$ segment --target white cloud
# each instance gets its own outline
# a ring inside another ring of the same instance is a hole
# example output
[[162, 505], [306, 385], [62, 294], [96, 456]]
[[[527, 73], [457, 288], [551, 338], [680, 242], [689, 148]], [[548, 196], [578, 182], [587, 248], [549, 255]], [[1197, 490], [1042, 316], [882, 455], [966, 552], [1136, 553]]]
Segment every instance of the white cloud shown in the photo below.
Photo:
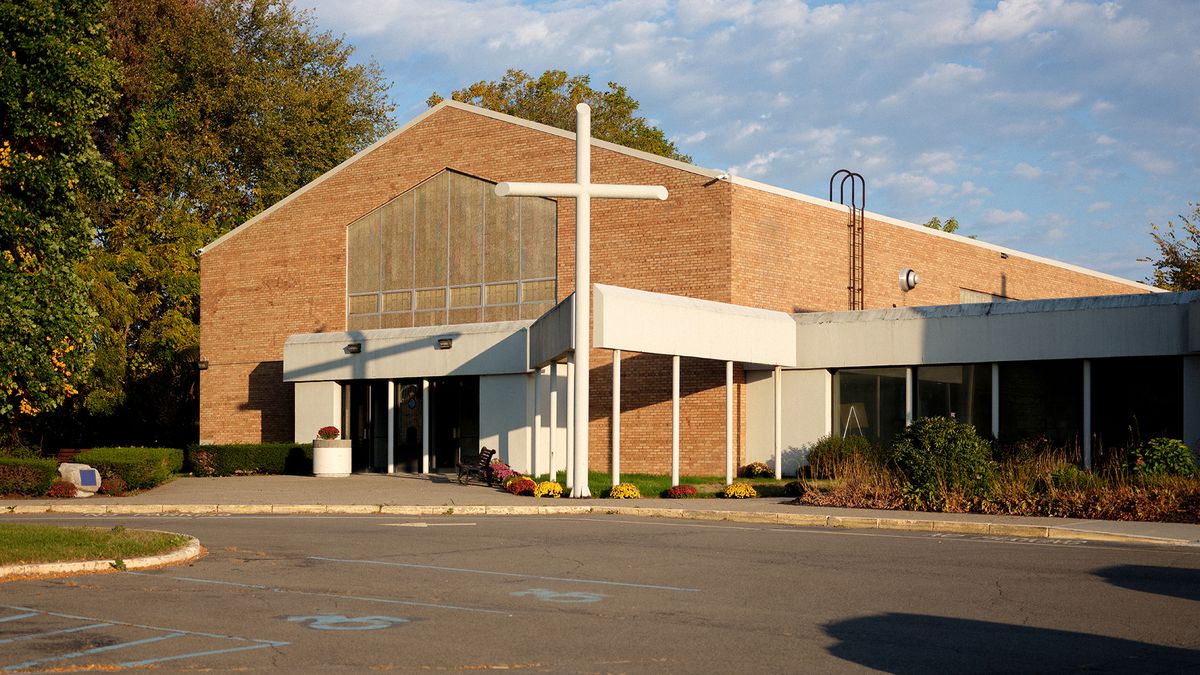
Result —
[[1099, 202], [1094, 202], [1088, 205], [1087, 209], [1087, 213], [1095, 213], [1104, 210], [1109, 210], [1112, 206], [1111, 202], [1105, 201], [1097, 201]]
[[1155, 174], [1166, 174], [1172, 172], [1175, 167], [1175, 163], [1168, 158], [1156, 155], [1148, 151], [1140, 150], [1131, 153], [1131, 159], [1137, 166], [1150, 173]]
[[982, 214], [981, 219], [984, 223], [991, 225], [1009, 225], [1024, 222], [1028, 220], [1028, 216], [1024, 211], [1018, 210], [1005, 211], [998, 209], [990, 209]]
[[993, 194], [991, 190], [983, 186], [976, 186], [973, 182], [968, 180], [963, 182], [958, 191], [959, 196], [989, 196]]
[[1043, 170], [1024, 162], [1020, 162], [1013, 168], [1013, 174], [1021, 178], [1029, 180], [1035, 180], [1039, 178], [1044, 174]]
[[913, 161], [915, 167], [934, 175], [947, 174], [958, 171], [958, 162], [954, 154], [946, 151], [931, 151], [922, 153]]
[[710, 134], [706, 131], [701, 130], [697, 132], [676, 137], [671, 140], [681, 145], [687, 145], [699, 143], [705, 140]]
[[778, 159], [785, 156], [785, 152], [778, 150], [757, 154], [750, 160], [743, 164], [730, 167], [729, 172], [734, 175], [743, 176], [751, 178], [761, 177], [767, 173], [773, 163]]
[[903, 172], [885, 175], [873, 184], [880, 188], [887, 188], [890, 192], [898, 193], [908, 199], [928, 199], [935, 196], [944, 195], [954, 192], [953, 186], [940, 183], [926, 175], [912, 172]]

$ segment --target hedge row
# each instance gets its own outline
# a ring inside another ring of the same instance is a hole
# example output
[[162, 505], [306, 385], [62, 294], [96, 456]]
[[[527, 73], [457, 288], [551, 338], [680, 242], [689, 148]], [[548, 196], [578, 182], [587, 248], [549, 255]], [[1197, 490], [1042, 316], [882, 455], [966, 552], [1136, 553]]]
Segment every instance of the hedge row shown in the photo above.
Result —
[[190, 447], [187, 452], [188, 466], [195, 476], [220, 476], [266, 474], [311, 475], [313, 470], [312, 457], [312, 444], [278, 443], [262, 443], [256, 444], [205, 445]]
[[75, 458], [76, 462], [90, 465], [98, 471], [103, 478], [121, 477], [130, 490], [139, 490], [152, 488], [166, 481], [182, 469], [184, 452], [180, 449], [170, 448], [140, 448], [118, 447], [116, 448], [96, 448], [79, 453]]
[[54, 482], [59, 479], [58, 462], [51, 459], [41, 459], [0, 457], [0, 495], [9, 494], [17, 494], [36, 497], [44, 496]]

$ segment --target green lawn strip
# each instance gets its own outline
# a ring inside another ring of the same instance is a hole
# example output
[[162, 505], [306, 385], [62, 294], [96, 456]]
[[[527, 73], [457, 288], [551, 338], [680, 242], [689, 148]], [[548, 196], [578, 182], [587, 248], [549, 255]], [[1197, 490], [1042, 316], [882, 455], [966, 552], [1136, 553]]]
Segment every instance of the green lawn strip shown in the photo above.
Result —
[[161, 554], [178, 548], [187, 543], [188, 537], [177, 534], [126, 529], [120, 526], [109, 529], [86, 527], [61, 527], [22, 523], [0, 523], [0, 565], [133, 558]]
[[[673, 485], [669, 475], [621, 473], [621, 482], [634, 484], [644, 498], [658, 498]], [[693, 485], [697, 491], [697, 498], [709, 498], [718, 497], [725, 486], [724, 476], [680, 476], [680, 483]], [[791, 479], [777, 480], [770, 478], [748, 479], [744, 478], [735, 478], [735, 482], [743, 482], [751, 484], [761, 497], [785, 496], [785, 486]], [[593, 496], [599, 497], [605, 494], [612, 486], [611, 473], [589, 471], [589, 488]], [[557, 481], [565, 486], [565, 472], [557, 472]], [[539, 481], [546, 480], [546, 474], [535, 479]]]

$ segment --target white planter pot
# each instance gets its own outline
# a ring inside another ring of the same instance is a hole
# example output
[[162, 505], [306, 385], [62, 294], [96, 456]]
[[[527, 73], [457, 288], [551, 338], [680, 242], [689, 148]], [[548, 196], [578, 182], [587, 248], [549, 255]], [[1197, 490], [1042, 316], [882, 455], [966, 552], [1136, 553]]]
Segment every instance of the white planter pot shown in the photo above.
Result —
[[318, 477], [344, 477], [350, 475], [352, 463], [351, 458], [351, 440], [332, 440], [314, 439], [313, 444], [314, 449], [313, 464], [314, 475]]

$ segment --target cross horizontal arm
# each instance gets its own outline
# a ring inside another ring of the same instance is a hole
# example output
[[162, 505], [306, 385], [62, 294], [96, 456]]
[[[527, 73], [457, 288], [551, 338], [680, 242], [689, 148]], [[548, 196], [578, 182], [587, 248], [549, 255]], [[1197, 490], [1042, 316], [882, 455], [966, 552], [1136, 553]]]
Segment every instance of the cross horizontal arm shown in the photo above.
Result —
[[662, 186], [610, 184], [589, 184], [588, 191], [591, 196], [597, 198], [651, 199], [660, 200], [667, 200], [668, 192], [666, 188]]
[[581, 186], [575, 183], [540, 183], [518, 182], [501, 182], [496, 185], [495, 194], [500, 197], [511, 196], [567, 197], [578, 197], [581, 192]]
[[545, 183], [503, 182], [496, 185], [495, 192], [499, 197], [512, 196], [567, 197], [577, 198], [585, 192], [594, 198], [613, 198], [666, 200], [668, 196], [667, 188], [660, 186], [612, 184], [590, 184], [585, 187], [574, 183]]

